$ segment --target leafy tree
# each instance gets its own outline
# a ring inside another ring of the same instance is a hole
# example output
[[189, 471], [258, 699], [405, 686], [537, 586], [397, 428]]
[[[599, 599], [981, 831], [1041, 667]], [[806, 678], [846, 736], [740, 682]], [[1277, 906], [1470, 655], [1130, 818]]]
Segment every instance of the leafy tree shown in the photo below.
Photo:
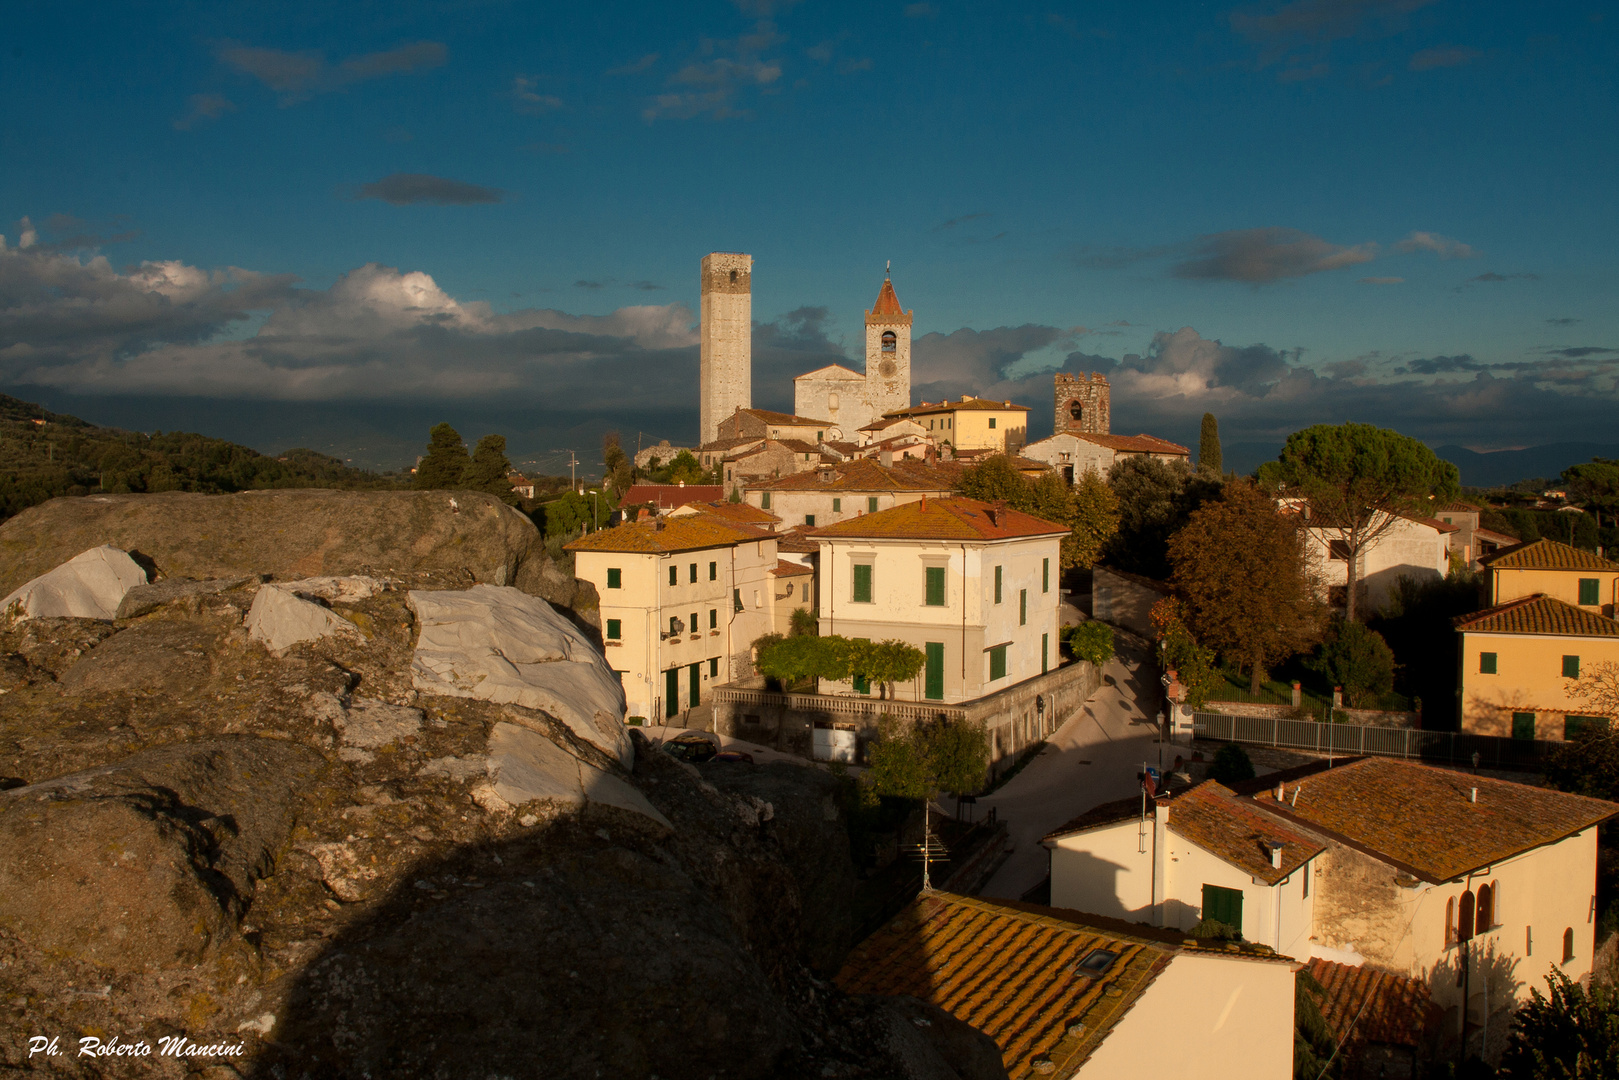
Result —
[[621, 445], [619, 433], [615, 431], [606, 433], [603, 437], [603, 461], [606, 472], [604, 478], [604, 487], [609, 487], [620, 500], [634, 483], [634, 467]]
[[1463, 570], [1441, 579], [1419, 579], [1407, 576], [1398, 578], [1382, 611], [1366, 622], [1384, 638], [1395, 656], [1395, 688], [1410, 698], [1422, 700], [1423, 726], [1434, 731], [1452, 727], [1456, 724], [1457, 638], [1452, 625], [1455, 617], [1478, 610], [1482, 603], [1478, 578], [1471, 571]]
[[1209, 499], [1217, 496], [1222, 484], [1217, 477], [1195, 474], [1184, 462], [1168, 463], [1149, 457], [1133, 457], [1117, 462], [1109, 472], [1108, 485], [1117, 497], [1119, 521], [1117, 530], [1104, 547], [1104, 558], [1112, 566], [1160, 580], [1170, 577], [1168, 546], [1170, 536], [1184, 526], [1191, 513]]
[[460, 485], [469, 490], [483, 492], [493, 495], [514, 506], [521, 502], [521, 496], [514, 491], [508, 478], [511, 471], [511, 464], [505, 453], [506, 441], [504, 436], [489, 433], [481, 438], [475, 448]]
[[1211, 472], [1217, 476], [1222, 474], [1223, 470], [1222, 452], [1217, 420], [1213, 414], [1206, 412], [1202, 418], [1199, 447], [1198, 470]]
[[1563, 471], [1561, 479], [1572, 500], [1581, 503], [1598, 514], [1606, 512], [1611, 524], [1615, 515], [1619, 515], [1619, 460], [1594, 458], [1591, 462], [1572, 466]]
[[801, 607], [793, 610], [789, 615], [790, 636], [814, 635], [818, 633], [818, 617], [815, 611]]
[[1557, 747], [1543, 765], [1546, 780], [1557, 789], [1596, 798], [1619, 800], [1619, 739], [1613, 731], [1597, 727], [1588, 727]]
[[1619, 663], [1604, 661], [1593, 665], [1576, 680], [1568, 680], [1565, 685], [1569, 696], [1582, 701], [1589, 713], [1619, 719]]
[[885, 716], [879, 722], [879, 739], [868, 748], [866, 781], [877, 794], [924, 801], [940, 790], [959, 795], [975, 792], [982, 786], [989, 759], [989, 740], [982, 726], [959, 718], [917, 723]]
[[1005, 453], [986, 456], [980, 463], [965, 471], [958, 480], [957, 489], [962, 495], [988, 502], [1002, 500], [1015, 509], [1023, 509], [1028, 497], [1026, 479]]
[[1115, 654], [1115, 642], [1113, 628], [1106, 623], [1090, 620], [1061, 630], [1061, 639], [1068, 646], [1070, 653], [1078, 659], [1088, 661], [1099, 669]]
[[864, 642], [851, 661], [851, 668], [858, 666], [859, 673], [880, 685], [884, 696], [893, 699], [895, 683], [915, 679], [925, 665], [926, 657], [924, 652], [898, 639], [886, 639], [879, 642]]
[[1156, 603], [1149, 614], [1158, 642], [1160, 666], [1166, 671], [1174, 669], [1186, 693], [1185, 703], [1196, 709], [1204, 707], [1213, 691], [1224, 680], [1216, 669], [1214, 651], [1198, 644], [1185, 624], [1182, 603], [1171, 596]]
[[695, 456], [688, 450], [683, 449], [666, 465], [649, 470], [649, 479], [656, 483], [665, 484], [701, 484], [710, 482], [710, 474], [704, 470]]
[[1348, 580], [1346, 614], [1351, 620], [1357, 617], [1357, 563], [1363, 552], [1396, 525], [1400, 515], [1427, 516], [1430, 496], [1448, 498], [1459, 495], [1459, 473], [1455, 466], [1438, 458], [1424, 443], [1396, 432], [1366, 424], [1348, 423], [1337, 425], [1318, 425], [1290, 434], [1277, 462], [1262, 465], [1258, 475], [1264, 485], [1307, 500], [1311, 525], [1332, 530], [1347, 549]]
[[440, 423], [431, 429], [427, 452], [417, 467], [415, 487], [422, 490], [455, 489], [462, 487], [464, 477], [472, 461], [458, 432], [449, 423]]
[[1335, 615], [1327, 637], [1320, 647], [1317, 657], [1308, 662], [1308, 666], [1342, 689], [1347, 703], [1352, 708], [1359, 707], [1363, 700], [1381, 698], [1392, 691], [1395, 662], [1394, 654], [1382, 637], [1364, 624]]
[[1100, 558], [1106, 543], [1118, 530], [1120, 519], [1119, 500], [1110, 487], [1094, 470], [1087, 469], [1076, 483], [1073, 491], [1074, 511], [1070, 536], [1065, 538], [1062, 545], [1062, 567], [1092, 568]]
[[1209, 777], [1219, 783], [1229, 785], [1253, 779], [1256, 774], [1251, 760], [1241, 745], [1236, 743], [1226, 743], [1216, 753], [1209, 772]]
[[891, 696], [894, 682], [913, 680], [925, 664], [925, 654], [907, 643], [893, 639], [877, 642], [866, 639], [851, 639], [836, 635], [795, 634], [788, 637], [769, 635], [770, 640], [760, 639], [755, 667], [761, 674], [787, 685], [797, 684], [812, 678], [833, 682], [862, 678], [881, 684], [883, 696]]
[[1184, 602], [1186, 621], [1197, 638], [1233, 663], [1249, 668], [1251, 693], [1257, 693], [1269, 666], [1319, 641], [1323, 612], [1295, 518], [1278, 512], [1274, 502], [1247, 482], [1233, 482], [1225, 486], [1222, 499], [1204, 504], [1170, 540], [1169, 552], [1177, 594]]
[[963, 474], [956, 489], [968, 497], [988, 502], [1003, 501], [1011, 508], [1069, 527], [1071, 533], [1062, 541], [1060, 563], [1062, 568], [1093, 566], [1099, 556], [1102, 546], [1117, 527], [1118, 518], [1116, 500], [1101, 479], [1087, 473], [1072, 490], [1054, 471], [1032, 479], [1024, 477], [1005, 454], [990, 455]]
[[537, 525], [543, 514], [543, 531], [548, 538], [566, 537], [580, 534], [593, 521], [593, 509], [590, 497], [569, 489], [559, 496], [544, 503], [533, 512]]
[[1610, 985], [1595, 981], [1587, 990], [1553, 966], [1547, 978], [1550, 995], [1543, 995], [1538, 988], [1531, 988], [1531, 1000], [1518, 1008], [1498, 1075], [1517, 1080], [1591, 1080], [1619, 1076], [1619, 991]]

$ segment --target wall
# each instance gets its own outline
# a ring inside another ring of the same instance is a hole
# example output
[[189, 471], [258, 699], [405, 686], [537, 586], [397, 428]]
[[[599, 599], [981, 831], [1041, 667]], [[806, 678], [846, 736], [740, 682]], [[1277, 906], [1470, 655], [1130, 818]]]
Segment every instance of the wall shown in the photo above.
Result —
[[1153, 870], [1153, 804], [1148, 800], [1144, 820], [1136, 818], [1057, 839], [1049, 852], [1051, 906], [1133, 921], [1153, 923], [1152, 898]]
[[715, 252], [703, 257], [701, 264], [700, 350], [700, 446], [718, 438], [719, 424], [740, 408], [751, 408], [751, 255]]
[[[771, 506], [769, 511], [782, 519], [784, 529], [803, 524], [807, 515], [814, 515], [816, 528], [868, 513], [868, 498], [875, 496], [878, 500], [878, 510], [887, 510], [896, 506], [919, 501], [924, 495], [935, 498], [948, 497], [948, 491], [814, 491], [796, 490], [771, 490]], [[762, 489], [750, 489], [745, 492], [745, 501], [756, 507], [762, 507]], [[833, 499], [840, 500], [841, 509], [833, 510]]]
[[1093, 470], [1106, 479], [1115, 459], [1115, 453], [1109, 448], [1065, 434], [1058, 435], [1030, 444], [1023, 449], [1023, 456], [1050, 464], [1072, 482], [1078, 482], [1086, 470]]
[[1190, 952], [1177, 953], [1074, 1075], [1087, 1080], [1105, 1080], [1142, 1075], [1167, 1062], [1178, 1080], [1291, 1080], [1293, 1073], [1294, 1000], [1296, 963]]
[[[1010, 454], [1019, 454], [1027, 442], [1027, 410], [1006, 408], [991, 410], [974, 409], [953, 411], [951, 429], [941, 436], [959, 450], [989, 449]], [[988, 423], [992, 417], [996, 422], [992, 429]]]
[[[911, 363], [913, 313], [908, 311], [901, 315], [877, 315], [868, 311], [865, 318], [866, 356], [865, 368], [867, 379], [865, 402], [872, 420], [892, 410], [911, 406], [912, 384]], [[896, 334], [896, 348], [890, 352], [883, 352], [881, 338], [883, 332], [891, 330]]]
[[[867, 400], [867, 379], [862, 375], [836, 365], [794, 378], [794, 412], [800, 416], [826, 420], [829, 425], [838, 429], [837, 435], [846, 440], [854, 440], [858, 429], [878, 417]], [[834, 434], [828, 434], [827, 439], [834, 439]]]
[[[1363, 615], [1382, 609], [1402, 576], [1419, 580], [1436, 580], [1444, 577], [1449, 571], [1449, 545], [1447, 537], [1431, 526], [1400, 517], [1378, 539], [1361, 550], [1357, 570], [1357, 586]], [[1345, 560], [1329, 558], [1329, 541], [1341, 537], [1342, 530], [1334, 528], [1308, 528], [1306, 532], [1306, 554], [1326, 588], [1341, 587], [1347, 584], [1348, 565]]]
[[[1110, 389], [1108, 381], [1104, 375], [1092, 372], [1082, 377], [1060, 373], [1054, 375], [1054, 399], [1055, 407], [1054, 432], [1059, 433], [1072, 430], [1098, 434], [1110, 434]], [[1076, 419], [1072, 414], [1075, 403], [1080, 406], [1083, 415]]]
[[1123, 627], [1150, 639], [1154, 634], [1148, 615], [1153, 605], [1171, 593], [1167, 583], [1147, 583], [1147, 579], [1099, 566], [1094, 569], [1092, 577], [1092, 612], [1094, 618]]
[[1610, 571], [1521, 570], [1509, 569], [1490, 569], [1490, 602], [1494, 605], [1541, 593], [1579, 607], [1578, 583], [1581, 578], [1596, 578], [1600, 581], [1599, 592], [1600, 605], [1583, 605], [1584, 610], [1613, 617], [1615, 599], [1619, 596], [1619, 578]]
[[[1568, 713], [1587, 715], [1592, 709], [1568, 695], [1562, 673], [1562, 655], [1579, 655], [1582, 673], [1590, 671], [1597, 663], [1619, 661], [1619, 637], [1528, 635], [1462, 632], [1461, 651], [1462, 730], [1471, 733], [1504, 736], [1512, 735], [1512, 713], [1536, 711], [1536, 739], [1561, 740], [1564, 736], [1564, 716]], [[1480, 653], [1494, 652], [1497, 657], [1496, 674], [1480, 673]]]

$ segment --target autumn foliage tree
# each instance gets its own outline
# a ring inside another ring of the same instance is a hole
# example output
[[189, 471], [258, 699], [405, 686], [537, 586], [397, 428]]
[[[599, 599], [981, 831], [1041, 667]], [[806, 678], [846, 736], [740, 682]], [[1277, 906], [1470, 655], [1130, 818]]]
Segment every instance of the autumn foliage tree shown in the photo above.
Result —
[[1025, 477], [1004, 454], [991, 455], [962, 475], [956, 490], [968, 497], [990, 502], [1004, 501], [1009, 507], [1068, 527], [1071, 531], [1061, 544], [1061, 567], [1091, 568], [1100, 556], [1104, 545], [1117, 529], [1119, 520], [1118, 501], [1106, 483], [1090, 470], [1072, 488], [1057, 474], [1050, 471], [1035, 478]]
[[1197, 639], [1249, 673], [1251, 692], [1257, 692], [1270, 666], [1315, 644], [1321, 637], [1325, 612], [1305, 553], [1304, 539], [1295, 516], [1280, 514], [1274, 502], [1250, 483], [1234, 482], [1226, 484], [1221, 500], [1205, 503], [1168, 542], [1173, 584], [1184, 605], [1187, 624]]

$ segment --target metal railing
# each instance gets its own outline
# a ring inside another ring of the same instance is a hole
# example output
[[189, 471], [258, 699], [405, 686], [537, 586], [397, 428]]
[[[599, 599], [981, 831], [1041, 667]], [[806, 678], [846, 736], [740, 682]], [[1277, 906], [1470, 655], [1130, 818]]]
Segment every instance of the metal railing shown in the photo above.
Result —
[[1207, 739], [1302, 750], [1331, 755], [1359, 756], [1364, 755], [1387, 756], [1463, 765], [1472, 764], [1475, 753], [1482, 768], [1538, 767], [1560, 743], [1555, 741], [1527, 740], [1473, 734], [1233, 715], [1200, 711], [1193, 714], [1195, 736]]

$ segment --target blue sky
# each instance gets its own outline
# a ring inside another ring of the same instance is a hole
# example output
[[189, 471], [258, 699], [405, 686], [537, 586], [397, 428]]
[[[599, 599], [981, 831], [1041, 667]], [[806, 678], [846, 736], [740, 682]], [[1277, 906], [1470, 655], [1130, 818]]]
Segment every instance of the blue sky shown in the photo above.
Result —
[[377, 4], [19, 5], [0, 61], [0, 385], [89, 419], [146, 429], [192, 427], [275, 450], [302, 441], [374, 464], [408, 458], [430, 416], [510, 435], [516, 457], [590, 445], [606, 427], [683, 439], [695, 428], [697, 262], [707, 250], [746, 250], [755, 256], [756, 404], [789, 407], [791, 375], [853, 352], [888, 259], [901, 300], [916, 311], [916, 391], [1017, 396], [1046, 424], [1052, 368], [1111, 372], [1116, 428], [1191, 439], [1205, 409], [1220, 416], [1228, 441], [1272, 442], [1308, 423], [1355, 418], [1481, 449], [1609, 437], [1619, 366], [1616, 241], [1616, 20], [1604, 4], [1462, 4], [1454, 0], [1313, 0], [1252, 4], [817, 4], [744, 0], [691, 5]]

